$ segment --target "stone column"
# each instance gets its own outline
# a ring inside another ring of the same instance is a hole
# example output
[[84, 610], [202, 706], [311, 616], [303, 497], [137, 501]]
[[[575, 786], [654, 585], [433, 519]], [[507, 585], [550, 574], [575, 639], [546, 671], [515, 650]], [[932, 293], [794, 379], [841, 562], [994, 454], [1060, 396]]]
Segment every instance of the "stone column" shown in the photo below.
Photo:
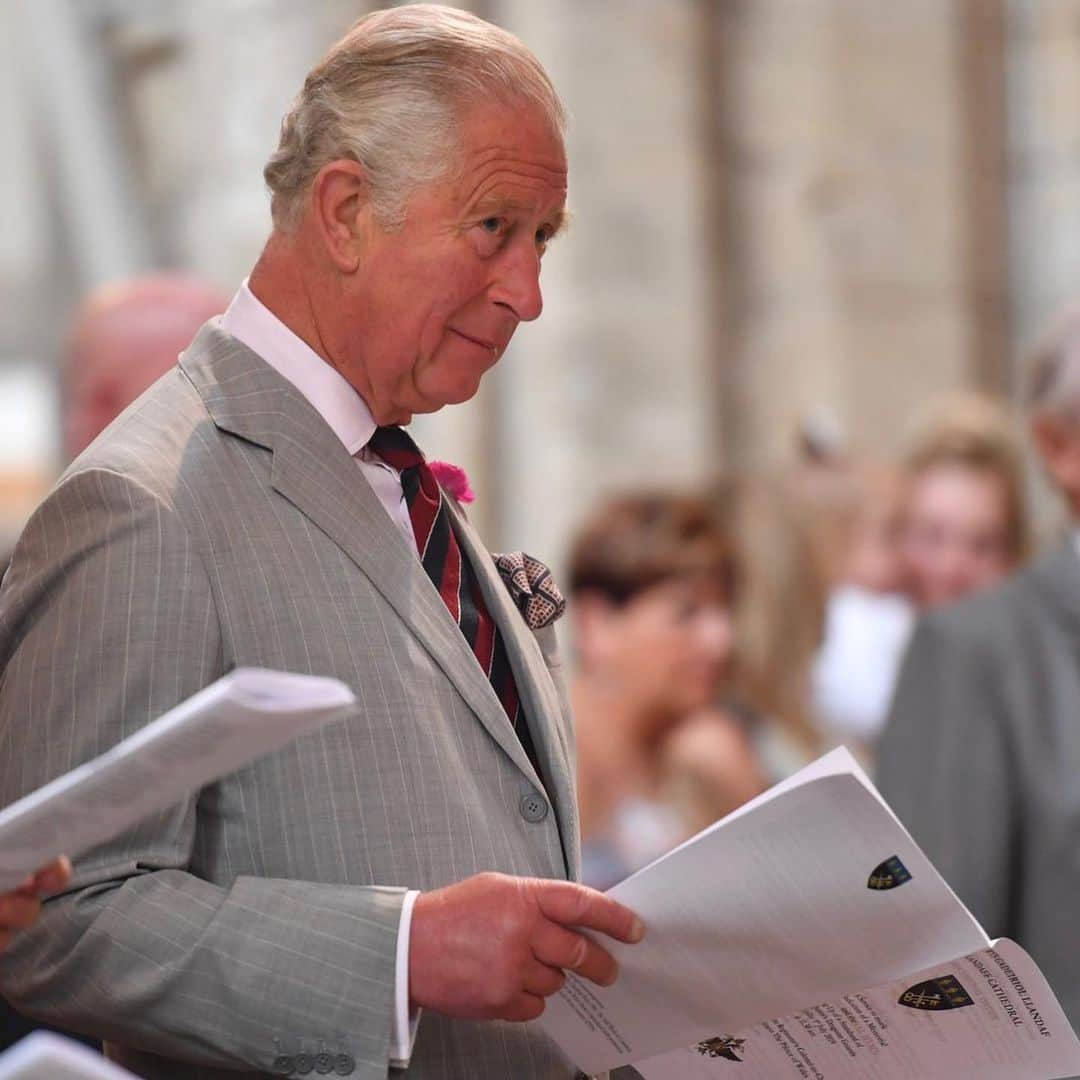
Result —
[[208, 277], [231, 285], [248, 272], [270, 230], [269, 201], [262, 179], [262, 168], [277, 144], [280, 119], [303, 82], [306, 72], [341, 33], [373, 3], [329, 0], [316, 4], [298, 4], [285, 0], [194, 0], [186, 6], [181, 57], [172, 74], [154, 88], [156, 110], [164, 117], [172, 100], [183, 94], [186, 107], [169, 115], [171, 146], [161, 148], [161, 156], [175, 164], [175, 171], [162, 179], [172, 193], [163, 200], [176, 214], [172, 240], [179, 262]]
[[950, 5], [930, 0], [891, 5], [854, 0], [726, 0], [718, 30], [729, 70], [725, 84], [729, 257], [725, 278], [732, 284], [729, 452], [738, 463], [751, 466], [790, 458], [800, 418], [824, 410], [832, 412], [855, 446], [872, 453], [890, 451], [908, 414], [926, 397], [970, 379], [972, 320], [966, 282], [966, 196], [958, 67], [958, 24]]
[[1027, 0], [1007, 0], [1009, 52], [1008, 81], [1010, 193], [1014, 351], [1020, 357], [1064, 304], [1080, 299], [1080, 57], [1080, 1], [1056, 0], [1051, 3], [1031, 3]]
[[488, 537], [495, 546], [523, 547], [557, 563], [570, 532], [597, 497], [614, 489], [688, 486], [713, 469], [713, 399], [701, 389], [709, 382], [709, 235], [702, 222], [705, 186], [698, 14], [695, 5], [613, 0], [584, 4], [571, 0], [489, 0], [487, 15], [518, 34], [540, 57], [572, 113], [569, 139], [571, 228], [549, 251], [543, 273], [546, 310], [538, 323], [521, 327], [513, 346], [491, 378], [486, 450], [499, 491], [499, 512]]

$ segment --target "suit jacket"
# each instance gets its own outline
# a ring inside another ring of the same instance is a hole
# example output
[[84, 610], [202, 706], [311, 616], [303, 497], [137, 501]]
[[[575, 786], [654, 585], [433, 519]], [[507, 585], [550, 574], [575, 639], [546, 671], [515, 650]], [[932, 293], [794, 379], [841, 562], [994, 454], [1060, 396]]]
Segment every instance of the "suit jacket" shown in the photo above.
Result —
[[[455, 528], [506, 644], [543, 773], [537, 776], [483, 672], [434, 587], [342, 444], [297, 390], [214, 322], [206, 325], [175, 368], [130, 407], [64, 475], [26, 527], [0, 595], [0, 797], [4, 804], [107, 748], [236, 665], [255, 665], [342, 678], [359, 697], [354, 715], [257, 761], [79, 860], [71, 891], [47, 904], [39, 926], [19, 937], [0, 967], [0, 989], [31, 1015], [106, 1038], [111, 1056], [144, 1077], [195, 1080], [257, 1074], [386, 1077], [397, 931], [404, 889], [433, 889], [481, 871], [573, 879], [579, 868], [572, 729], [552, 628], [535, 635], [526, 627], [483, 546], [451, 500]], [[523, 1025], [460, 1023], [426, 1014], [407, 1076], [418, 1078], [562, 1078], [574, 1071], [540, 1031]]]
[[1075, 916], [1080, 895], [1080, 559], [1069, 542], [1000, 587], [922, 619], [905, 658], [879, 758], [879, 785], [884, 795], [959, 896], [992, 936], [1009, 936], [1022, 944], [1042, 967], [1072, 1024], [1080, 1026], [1080, 923]]

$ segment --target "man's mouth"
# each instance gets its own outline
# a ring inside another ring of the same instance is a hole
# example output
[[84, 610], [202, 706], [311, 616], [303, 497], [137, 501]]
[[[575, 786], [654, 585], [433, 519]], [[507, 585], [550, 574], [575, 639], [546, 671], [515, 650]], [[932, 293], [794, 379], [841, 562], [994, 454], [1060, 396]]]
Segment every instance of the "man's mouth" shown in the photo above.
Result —
[[474, 336], [460, 330], [450, 328], [453, 333], [490, 353], [496, 359], [502, 351], [503, 346], [485, 340]]

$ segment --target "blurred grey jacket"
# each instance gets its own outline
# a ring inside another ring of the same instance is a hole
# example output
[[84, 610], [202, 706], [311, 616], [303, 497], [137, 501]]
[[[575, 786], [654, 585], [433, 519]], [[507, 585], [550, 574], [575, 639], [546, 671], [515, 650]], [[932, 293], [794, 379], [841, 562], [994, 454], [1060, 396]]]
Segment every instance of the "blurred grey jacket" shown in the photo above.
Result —
[[1007, 936], [1021, 943], [1042, 967], [1072, 1024], [1080, 1025], [1080, 689], [1080, 558], [1070, 541], [995, 590], [924, 617], [906, 655], [879, 757], [879, 788], [935, 864], [992, 937]]
[[[30, 1014], [106, 1038], [111, 1055], [143, 1077], [195, 1080], [251, 1075], [344, 1075], [373, 1080], [387, 1076], [396, 937], [404, 889], [431, 889], [485, 870], [560, 878], [577, 876], [579, 859], [572, 736], [552, 627], [535, 635], [528, 629], [472, 530], [453, 506], [456, 529], [506, 643], [545, 779], [542, 785], [467, 643], [414, 555], [339, 440], [297, 390], [214, 322], [206, 326], [175, 368], [123, 414], [67, 472], [27, 526], [0, 595], [0, 799], [4, 804], [107, 748], [234, 666], [255, 665], [342, 678], [360, 699], [356, 715], [262, 759], [79, 860], [71, 891], [47, 904], [39, 926], [19, 938], [0, 966], [0, 989]], [[541, 1032], [521, 1025], [457, 1023], [429, 1014], [424, 1017], [408, 1078], [563, 1078], [574, 1072]]]

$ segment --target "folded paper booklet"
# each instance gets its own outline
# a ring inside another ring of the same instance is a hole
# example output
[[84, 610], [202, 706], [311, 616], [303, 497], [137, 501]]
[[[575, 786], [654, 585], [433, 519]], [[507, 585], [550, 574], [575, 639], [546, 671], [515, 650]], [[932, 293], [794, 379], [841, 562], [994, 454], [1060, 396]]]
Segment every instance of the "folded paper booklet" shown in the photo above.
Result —
[[184, 795], [345, 714], [356, 702], [349, 688], [336, 679], [251, 668], [235, 669], [99, 756], [0, 810], [0, 892], [15, 887], [38, 868], [62, 853], [74, 857], [154, 813], [177, 803]]
[[602, 989], [571, 974], [539, 1022], [586, 1074], [633, 1065], [618, 1075], [663, 1080], [729, 1077], [739, 1080], [897, 1080], [968, 1077], [1043, 1080], [1080, 1075], [1080, 1043], [1036, 965], [1014, 942], [990, 940], [896, 818], [850, 754], [837, 749], [610, 890], [610, 895], [640, 913], [648, 928], [639, 946], [609, 945], [621, 967], [616, 985]]
[[0, 1056], [0, 1080], [136, 1080], [134, 1075], [72, 1040], [47, 1032], [39, 1031], [28, 1036]]

